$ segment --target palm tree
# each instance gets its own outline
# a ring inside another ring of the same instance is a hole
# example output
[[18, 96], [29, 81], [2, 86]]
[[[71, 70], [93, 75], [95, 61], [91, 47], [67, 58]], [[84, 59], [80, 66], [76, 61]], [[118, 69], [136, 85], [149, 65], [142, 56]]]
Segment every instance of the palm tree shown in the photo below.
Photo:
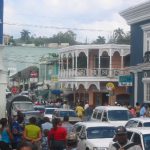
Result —
[[93, 42], [93, 44], [105, 44], [105, 42], [106, 40], [104, 36], [98, 36], [98, 39], [97, 37], [96, 41]]
[[21, 33], [21, 40], [26, 43], [29, 41], [30, 37], [29, 34], [30, 36], [30, 32], [27, 30], [23, 29], [20, 33]]
[[125, 33], [124, 33], [123, 29], [119, 28], [115, 30], [114, 29], [113, 36], [115, 40], [116, 41], [117, 41], [124, 38], [125, 37]]

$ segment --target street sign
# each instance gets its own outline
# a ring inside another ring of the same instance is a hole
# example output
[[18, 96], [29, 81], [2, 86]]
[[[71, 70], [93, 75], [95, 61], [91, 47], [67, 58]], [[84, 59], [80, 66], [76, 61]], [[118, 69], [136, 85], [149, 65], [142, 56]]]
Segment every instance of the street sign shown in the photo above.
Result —
[[130, 75], [125, 75], [123, 76], [119, 76], [119, 86], [132, 86], [133, 84], [133, 77]]

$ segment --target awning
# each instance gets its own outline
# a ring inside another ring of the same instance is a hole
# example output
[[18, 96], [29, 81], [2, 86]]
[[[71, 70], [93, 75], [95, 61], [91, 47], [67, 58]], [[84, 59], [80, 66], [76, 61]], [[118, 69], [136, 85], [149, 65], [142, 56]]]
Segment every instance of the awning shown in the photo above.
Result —
[[59, 95], [64, 92], [61, 90], [54, 89], [56, 90], [52, 90], [51, 93], [57, 95]]

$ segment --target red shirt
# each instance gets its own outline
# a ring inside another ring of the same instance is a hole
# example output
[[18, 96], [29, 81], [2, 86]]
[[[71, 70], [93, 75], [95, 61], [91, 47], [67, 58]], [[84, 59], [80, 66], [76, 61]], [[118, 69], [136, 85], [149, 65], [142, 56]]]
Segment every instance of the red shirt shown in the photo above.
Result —
[[66, 139], [67, 134], [67, 130], [66, 129], [62, 127], [59, 127], [55, 129], [53, 128], [49, 131], [48, 136], [48, 140], [50, 140], [50, 137], [53, 136], [54, 138], [54, 140], [59, 141], [65, 141]]

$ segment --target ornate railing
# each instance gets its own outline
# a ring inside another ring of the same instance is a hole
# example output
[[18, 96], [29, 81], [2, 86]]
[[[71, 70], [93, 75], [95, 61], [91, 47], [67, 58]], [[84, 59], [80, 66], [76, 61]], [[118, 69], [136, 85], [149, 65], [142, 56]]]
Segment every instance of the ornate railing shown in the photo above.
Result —
[[59, 77], [63, 78], [80, 77], [118, 77], [121, 73], [122, 75], [122, 70], [118, 68], [111, 68], [113, 69], [107, 68], [99, 68], [101, 69], [97, 68], [91, 69], [82, 68], [79, 68], [75, 69], [61, 70], [59, 73]]

